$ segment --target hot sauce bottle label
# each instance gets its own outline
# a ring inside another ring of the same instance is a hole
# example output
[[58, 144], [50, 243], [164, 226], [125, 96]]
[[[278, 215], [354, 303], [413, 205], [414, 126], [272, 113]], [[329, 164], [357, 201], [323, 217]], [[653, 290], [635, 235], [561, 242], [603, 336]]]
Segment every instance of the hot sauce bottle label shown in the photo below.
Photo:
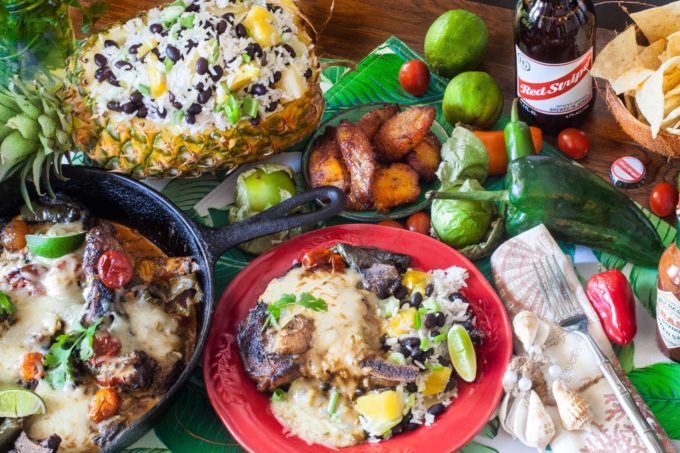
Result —
[[668, 349], [672, 349], [680, 347], [680, 301], [673, 293], [659, 289], [657, 292], [657, 303], [656, 307], [657, 317], [657, 321], [660, 335]]
[[517, 92], [520, 99], [528, 106], [538, 112], [550, 115], [561, 115], [576, 111], [588, 104], [593, 96], [592, 76], [590, 72], [593, 60], [593, 52], [592, 48], [581, 57], [570, 62], [557, 64], [548, 64], [539, 62], [527, 56], [516, 45], [517, 69]]

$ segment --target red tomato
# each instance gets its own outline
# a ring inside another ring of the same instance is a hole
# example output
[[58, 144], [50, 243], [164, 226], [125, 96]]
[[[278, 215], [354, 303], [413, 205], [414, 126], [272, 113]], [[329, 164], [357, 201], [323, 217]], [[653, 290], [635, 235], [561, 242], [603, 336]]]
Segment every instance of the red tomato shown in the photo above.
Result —
[[403, 89], [410, 94], [415, 96], [419, 96], [425, 93], [429, 87], [430, 75], [429, 70], [426, 64], [420, 60], [414, 59], [403, 64], [399, 73], [399, 81]]
[[107, 334], [98, 334], [94, 336], [92, 346], [93, 354], [88, 361], [91, 364], [96, 366], [107, 359], [115, 357], [121, 351], [121, 342], [117, 338]]
[[660, 217], [667, 217], [673, 213], [678, 202], [678, 192], [674, 185], [667, 183], [660, 183], [655, 186], [650, 194], [649, 201], [650, 208], [654, 214]]
[[378, 225], [395, 228], [401, 229], [405, 229], [403, 225], [397, 221], [393, 220], [385, 220], [380, 222], [379, 221]]
[[558, 147], [561, 152], [572, 159], [579, 160], [585, 157], [588, 153], [590, 149], [590, 141], [588, 135], [584, 132], [575, 128], [567, 128], [559, 133], [557, 141]]
[[128, 255], [121, 251], [109, 250], [101, 255], [98, 262], [98, 276], [106, 287], [113, 289], [119, 289], [124, 287], [132, 280], [133, 274], [133, 267]]
[[430, 216], [426, 213], [421, 211], [412, 215], [407, 219], [406, 224], [406, 228], [411, 231], [417, 232], [423, 234], [429, 235], [431, 222], [430, 221]]
[[328, 270], [334, 273], [337, 272], [341, 273], [345, 271], [345, 265], [344, 261], [340, 255], [327, 248], [316, 248], [305, 253], [302, 262], [304, 269], [307, 271], [313, 272], [320, 269]]

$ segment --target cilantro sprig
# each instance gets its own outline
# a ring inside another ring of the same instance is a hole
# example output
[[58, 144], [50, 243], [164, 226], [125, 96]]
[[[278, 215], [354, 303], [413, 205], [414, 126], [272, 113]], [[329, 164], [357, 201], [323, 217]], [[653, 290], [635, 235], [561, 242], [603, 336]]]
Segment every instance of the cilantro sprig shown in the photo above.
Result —
[[9, 296], [2, 292], [0, 292], [0, 318], [12, 316], [16, 312], [16, 308], [12, 302]]
[[271, 324], [277, 330], [281, 330], [278, 321], [284, 308], [291, 305], [298, 305], [318, 312], [327, 311], [328, 307], [326, 303], [323, 299], [317, 298], [306, 292], [305, 292], [296, 297], [294, 294], [283, 294], [279, 300], [268, 305], [267, 308], [269, 314], [263, 325], [263, 331]]
[[63, 388], [66, 382], [73, 380], [73, 363], [72, 356], [78, 351], [78, 358], [82, 361], [87, 361], [94, 353], [92, 347], [95, 333], [103, 317], [98, 320], [86, 328], [77, 323], [73, 331], [58, 336], [49, 349], [44, 359], [44, 365], [48, 371], [46, 378], [51, 387], [56, 390]]

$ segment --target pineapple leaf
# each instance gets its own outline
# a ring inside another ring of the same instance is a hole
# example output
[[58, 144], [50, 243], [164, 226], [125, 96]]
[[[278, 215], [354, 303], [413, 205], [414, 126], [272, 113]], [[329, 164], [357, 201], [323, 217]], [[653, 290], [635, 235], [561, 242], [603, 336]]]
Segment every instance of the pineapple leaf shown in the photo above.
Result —
[[46, 156], [44, 152], [39, 151], [36, 156], [32, 164], [32, 178], [36, 191], [39, 196], [45, 195], [41, 188], [41, 173], [43, 166], [44, 161], [46, 160]]

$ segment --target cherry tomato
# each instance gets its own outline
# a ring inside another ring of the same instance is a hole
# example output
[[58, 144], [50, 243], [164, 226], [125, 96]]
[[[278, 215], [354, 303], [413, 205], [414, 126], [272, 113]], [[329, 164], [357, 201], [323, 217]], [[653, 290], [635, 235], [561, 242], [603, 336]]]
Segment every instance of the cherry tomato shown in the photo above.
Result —
[[590, 141], [588, 135], [584, 132], [575, 128], [567, 128], [559, 133], [557, 141], [558, 147], [561, 152], [572, 159], [579, 160], [585, 157], [588, 153], [590, 149]]
[[649, 201], [650, 208], [654, 214], [660, 217], [667, 217], [673, 213], [678, 203], [678, 191], [671, 183], [660, 183], [655, 186], [650, 194]]
[[323, 269], [334, 273], [337, 272], [341, 273], [345, 271], [345, 263], [341, 256], [329, 249], [321, 247], [321, 248], [312, 249], [304, 254], [302, 261], [303, 266], [306, 271], [313, 272], [320, 269]]
[[380, 222], [379, 221], [378, 225], [395, 228], [402, 229], [404, 229], [404, 226], [399, 222], [395, 220], [385, 220]]
[[94, 423], [98, 423], [115, 415], [118, 411], [120, 404], [120, 399], [117, 390], [114, 388], [100, 388], [89, 402], [89, 417]]
[[430, 217], [427, 213], [421, 211], [414, 214], [409, 217], [406, 222], [406, 228], [411, 231], [417, 232], [423, 234], [429, 235], [430, 229], [431, 224]]
[[107, 359], [115, 357], [121, 350], [121, 342], [117, 338], [107, 334], [98, 334], [94, 336], [92, 345], [93, 353], [92, 357], [87, 361], [93, 365], [97, 365], [106, 360]]
[[410, 94], [414, 96], [419, 96], [425, 93], [429, 87], [430, 75], [429, 70], [426, 64], [420, 60], [414, 59], [403, 64], [399, 73], [399, 81], [403, 89]]
[[129, 257], [124, 252], [113, 250], [109, 250], [101, 255], [98, 262], [98, 276], [106, 287], [113, 289], [119, 289], [125, 287], [132, 280], [133, 274], [133, 267]]
[[41, 378], [45, 375], [43, 363], [43, 354], [36, 352], [29, 352], [23, 356], [20, 372], [21, 379], [25, 382], [29, 382], [35, 379]]

